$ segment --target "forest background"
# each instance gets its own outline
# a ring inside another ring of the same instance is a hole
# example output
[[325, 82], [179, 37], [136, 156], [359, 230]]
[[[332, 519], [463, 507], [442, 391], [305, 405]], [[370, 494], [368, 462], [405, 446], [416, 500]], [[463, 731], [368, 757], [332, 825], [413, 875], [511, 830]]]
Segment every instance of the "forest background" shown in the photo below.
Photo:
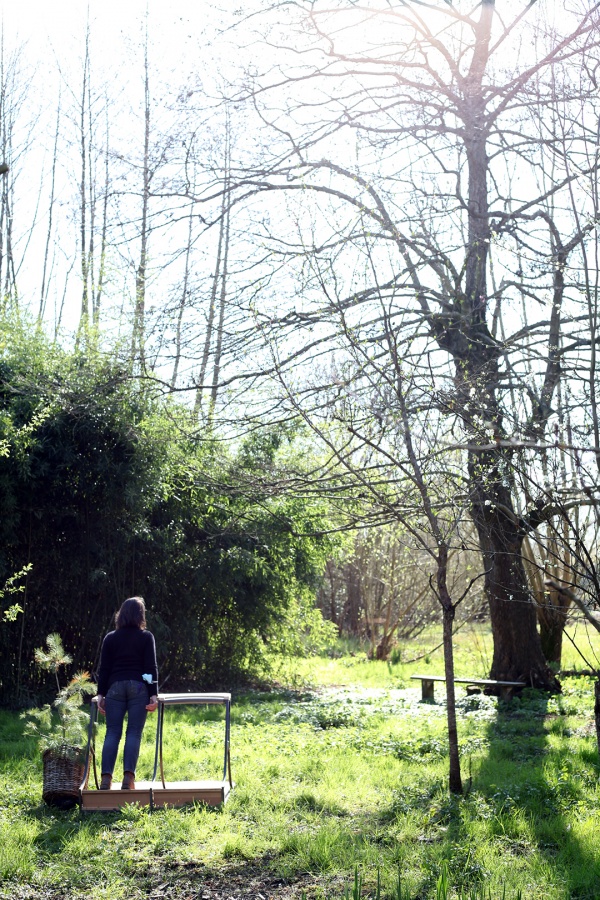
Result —
[[313, 600], [339, 628], [369, 639], [372, 656], [388, 658], [398, 637], [414, 634], [442, 611], [447, 648], [458, 619], [489, 611], [494, 641], [491, 675], [557, 691], [563, 628], [572, 602], [591, 621], [597, 598], [597, 496], [600, 432], [597, 410], [598, 276], [598, 12], [594, 3], [502, 5], [298, 2], [179, 15], [151, 3], [118, 16], [115, 8], [63, 9], [56, 24], [42, 16], [30, 36], [5, 9], [0, 80], [0, 152], [7, 166], [0, 195], [0, 281], [2, 289], [1, 567], [7, 618], [1, 629], [3, 702], [24, 702], [39, 688], [32, 653], [50, 631], [59, 631], [77, 663], [92, 665], [113, 612], [125, 594], [145, 593], [171, 684], [221, 684], [263, 669], [266, 645], [298, 653], [328, 635]]

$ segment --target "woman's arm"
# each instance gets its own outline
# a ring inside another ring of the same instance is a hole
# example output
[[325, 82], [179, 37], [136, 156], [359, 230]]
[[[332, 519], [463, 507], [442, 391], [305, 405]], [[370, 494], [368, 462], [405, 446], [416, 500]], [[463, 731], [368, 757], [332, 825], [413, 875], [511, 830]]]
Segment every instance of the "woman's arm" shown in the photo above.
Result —
[[110, 635], [106, 635], [103, 641], [101, 650], [100, 663], [98, 671], [98, 692], [96, 696], [99, 711], [105, 715], [105, 695], [108, 688], [108, 684], [112, 663], [112, 656], [111, 643], [108, 639]]
[[146, 678], [150, 698], [158, 696], [158, 673], [155, 642], [154, 635], [150, 632], [144, 632], [144, 675], [151, 674], [151, 682]]

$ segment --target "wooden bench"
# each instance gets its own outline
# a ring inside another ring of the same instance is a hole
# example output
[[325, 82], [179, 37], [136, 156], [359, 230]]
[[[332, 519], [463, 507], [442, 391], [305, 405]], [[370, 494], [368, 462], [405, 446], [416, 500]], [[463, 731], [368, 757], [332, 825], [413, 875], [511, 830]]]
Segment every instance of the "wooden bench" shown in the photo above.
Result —
[[[469, 686], [485, 688], [499, 688], [501, 697], [508, 700], [512, 698], [515, 689], [525, 687], [527, 683], [519, 681], [502, 681], [486, 679], [470, 678], [454, 678], [454, 683], [465, 684]], [[434, 682], [446, 682], [445, 676], [423, 675], [419, 675], [415, 674], [410, 676], [413, 680], [420, 680], [422, 685], [422, 700], [434, 699]]]

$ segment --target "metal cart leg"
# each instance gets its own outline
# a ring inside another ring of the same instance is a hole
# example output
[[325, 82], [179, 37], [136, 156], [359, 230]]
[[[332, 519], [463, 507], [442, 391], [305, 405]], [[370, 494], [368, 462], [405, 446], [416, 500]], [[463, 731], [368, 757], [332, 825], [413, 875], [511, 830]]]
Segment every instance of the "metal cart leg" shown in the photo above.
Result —
[[162, 746], [163, 734], [164, 704], [159, 700], [158, 704], [157, 717], [156, 742], [154, 767], [152, 779], [153, 783], [156, 779], [159, 762], [160, 760], [160, 769], [163, 788], [165, 787], [163, 764], [163, 750]]
[[98, 713], [98, 706], [96, 700], [92, 699], [90, 706], [90, 718], [88, 726], [88, 735], [84, 771], [83, 778], [80, 787], [80, 793], [85, 789], [88, 782], [90, 767], [90, 759], [93, 763], [94, 779], [97, 790], [99, 787], [96, 764], [95, 745], [95, 725], [97, 721]]
[[225, 738], [224, 758], [223, 781], [225, 781], [228, 774], [228, 776], [230, 787], [232, 787], [230, 752], [230, 701], [226, 701], [226, 706]]

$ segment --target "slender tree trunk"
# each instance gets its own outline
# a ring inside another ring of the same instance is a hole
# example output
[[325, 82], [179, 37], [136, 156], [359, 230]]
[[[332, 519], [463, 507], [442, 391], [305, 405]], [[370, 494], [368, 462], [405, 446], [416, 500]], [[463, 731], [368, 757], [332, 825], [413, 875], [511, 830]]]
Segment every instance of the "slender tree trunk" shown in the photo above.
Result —
[[80, 255], [82, 290], [81, 311], [78, 332], [78, 341], [82, 336], [86, 341], [89, 328], [89, 262], [87, 240], [87, 224], [88, 210], [87, 205], [88, 159], [87, 144], [88, 140], [86, 111], [89, 96], [88, 91], [90, 71], [89, 43], [90, 39], [89, 20], [86, 31], [82, 89], [80, 111], [80, 146], [81, 168], [80, 193]]
[[449, 790], [455, 794], [462, 794], [462, 781], [461, 777], [456, 712], [456, 701], [454, 679], [453, 639], [453, 626], [455, 611], [451, 602], [448, 598], [442, 602], [443, 616], [443, 637], [444, 667], [446, 683], [447, 724], [449, 748]]
[[55, 301], [55, 322], [54, 335], [56, 341], [61, 327], [69, 280], [76, 263], [76, 256], [74, 256], [65, 277], [60, 305], [58, 305], [58, 297]]
[[150, 131], [150, 104], [148, 50], [148, 23], [146, 18], [146, 29], [144, 51], [144, 136], [141, 231], [140, 238], [140, 255], [136, 275], [134, 315], [131, 352], [132, 362], [138, 361], [142, 370], [145, 365], [145, 311], [148, 242], [149, 237], [148, 228], [148, 219], [151, 175], [149, 161]]
[[216, 333], [216, 338], [213, 362], [213, 368], [210, 405], [208, 417], [209, 427], [213, 419], [218, 393], [222, 356], [227, 290], [228, 261], [230, 238], [230, 213], [229, 202], [230, 198], [229, 179], [229, 173], [227, 168], [226, 177], [226, 192], [227, 206], [225, 214], [225, 227], [223, 257], [223, 265], [221, 279], [221, 287], [219, 299], [219, 314]]
[[318, 600], [321, 611], [325, 614], [326, 618], [338, 627], [338, 634], [341, 635], [337, 603], [339, 575], [338, 569], [333, 560], [327, 559], [325, 566], [323, 583], [318, 593]]
[[[2, 149], [2, 161], [8, 161], [7, 98], [5, 67], [4, 26], [2, 22], [0, 41], [0, 133]], [[5, 258], [5, 244], [4, 235], [8, 197], [8, 179], [5, 177], [1, 179], [2, 184], [0, 204], [0, 291], [2, 287]], [[5, 309], [7, 301], [6, 295], [3, 290], [0, 299], [0, 308]]]
[[103, 199], [101, 240], [98, 280], [93, 307], [93, 318], [94, 326], [98, 328], [100, 321], [100, 309], [105, 277], [108, 221], [107, 219], [108, 207], [109, 185], [109, 135], [108, 112], [108, 101], [106, 101], [105, 162], [104, 195]]
[[594, 708], [594, 715], [598, 750], [600, 753], [600, 679], [597, 679], [594, 684], [595, 701]]
[[[94, 261], [96, 218], [96, 174], [93, 162], [93, 132], [91, 82], [91, 78], [88, 78], [87, 97], [88, 135], [87, 144], [88, 166], [88, 183], [87, 187], [89, 199], [89, 234], [87, 252], [88, 289], [88, 309], [89, 323], [93, 322], [94, 315], [95, 271]], [[91, 317], [89, 307], [91, 303]]]
[[214, 276], [212, 282], [205, 338], [198, 380], [198, 385], [196, 393], [194, 412], [195, 418], [200, 415], [210, 352], [212, 346], [217, 293], [222, 277], [221, 271], [223, 263], [224, 245], [227, 251], [228, 231], [228, 205], [229, 201], [228, 184], [229, 158], [229, 119], [227, 116], [226, 124], [225, 171], [225, 176], [220, 219], [217, 253]]
[[435, 555], [436, 569], [437, 598], [442, 608], [443, 616], [443, 641], [447, 710], [447, 725], [449, 748], [449, 789], [451, 793], [462, 794], [462, 783], [460, 769], [454, 676], [453, 641], [453, 623], [455, 615], [455, 606], [450, 595], [447, 584], [448, 566], [448, 546], [435, 510], [432, 504], [430, 493], [413, 444], [409, 417], [404, 394], [404, 380], [400, 369], [398, 371], [398, 385], [396, 396], [400, 408], [403, 427], [403, 437], [412, 474], [412, 480], [421, 497], [423, 508], [436, 549]]
[[358, 636], [360, 632], [360, 613], [362, 604], [361, 599], [361, 585], [359, 571], [355, 565], [350, 564], [345, 567], [346, 599], [340, 617], [340, 628], [344, 631], [354, 636]]
[[194, 409], [194, 415], [197, 419], [202, 409], [202, 401], [205, 388], [205, 381], [212, 340], [216, 302], [216, 295], [219, 283], [221, 263], [223, 237], [224, 233], [224, 217], [222, 213], [219, 231], [219, 236], [216, 261], [215, 262], [215, 272], [212, 281], [205, 337], [196, 393]]
[[15, 308], [18, 303], [18, 296], [14, 255], [13, 234], [13, 218], [12, 197], [8, 177], [3, 179], [6, 186], [5, 190], [6, 198], [6, 270], [4, 294]]
[[186, 249], [184, 277], [182, 292], [179, 308], [177, 322], [175, 340], [175, 356], [173, 372], [171, 382], [171, 387], [175, 390], [181, 354], [181, 342], [183, 317], [187, 300], [190, 268], [190, 259], [192, 239], [193, 215], [194, 205], [191, 203], [188, 221], [188, 236]]
[[0, 300], [0, 308], [4, 308], [9, 304], [16, 306], [18, 301], [13, 250], [13, 216], [12, 203], [13, 199], [12, 182], [12, 141], [15, 111], [11, 102], [10, 82], [11, 78], [11, 66], [6, 64], [5, 55], [4, 29], [2, 24], [0, 39], [0, 128], [2, 161], [11, 167], [1, 178], [0, 225], [0, 289], [2, 293]]
[[47, 234], [44, 255], [42, 275], [42, 282], [40, 296], [40, 303], [38, 315], [38, 321], [41, 322], [43, 318], [47, 299], [47, 285], [50, 244], [52, 236], [53, 217], [55, 198], [55, 183], [56, 169], [58, 154], [58, 143], [60, 127], [61, 103], [61, 97], [59, 92], [57, 112], [51, 175], [51, 184]]
[[[9, 303], [16, 307], [18, 302], [18, 297], [13, 246], [13, 176], [10, 169], [1, 179], [2, 183], [0, 220], [0, 285], [3, 285], [0, 307], [4, 307]], [[15, 111], [11, 101], [11, 65], [6, 65], [5, 56], [4, 30], [2, 25], [0, 40], [0, 113], [2, 152], [2, 161], [13, 167], [13, 150], [12, 141], [15, 115]]]

